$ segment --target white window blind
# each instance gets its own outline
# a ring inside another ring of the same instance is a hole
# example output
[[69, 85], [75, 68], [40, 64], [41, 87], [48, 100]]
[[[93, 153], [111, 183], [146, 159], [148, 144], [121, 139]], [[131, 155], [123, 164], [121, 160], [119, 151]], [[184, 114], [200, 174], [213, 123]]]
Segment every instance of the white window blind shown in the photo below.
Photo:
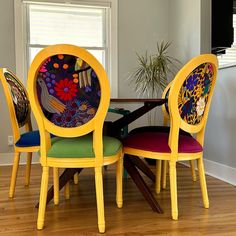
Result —
[[107, 68], [106, 62], [108, 49], [107, 41], [106, 14], [106, 7], [77, 6], [75, 5], [71, 6], [52, 4], [48, 4], [26, 3], [27, 5], [28, 26], [27, 33], [27, 44], [29, 59], [29, 63], [30, 63], [38, 51], [42, 48], [48, 45], [64, 43], [77, 45], [87, 49]]
[[73, 44], [84, 48], [90, 51], [100, 62], [105, 68], [110, 80], [111, 90], [112, 97], [117, 97], [118, 93], [118, 59], [117, 36], [117, 26], [118, 0], [14, 0], [15, 36], [16, 73], [26, 84], [28, 69], [30, 64], [37, 53], [43, 48], [49, 45], [56, 44]]
[[234, 36], [234, 41], [231, 47], [227, 49], [226, 48], [225, 54], [219, 55], [218, 58], [219, 62], [219, 66], [222, 67], [233, 65], [235, 65], [236, 63], [236, 14], [233, 14], [233, 20]]

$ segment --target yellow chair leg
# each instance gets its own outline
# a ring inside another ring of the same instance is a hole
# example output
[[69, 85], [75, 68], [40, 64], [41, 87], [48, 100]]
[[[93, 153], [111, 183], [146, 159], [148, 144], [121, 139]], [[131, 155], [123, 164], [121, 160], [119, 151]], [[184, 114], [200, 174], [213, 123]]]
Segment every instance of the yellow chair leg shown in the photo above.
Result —
[[162, 189], [166, 189], [166, 183], [167, 169], [167, 161], [165, 160], [161, 162], [163, 163], [162, 166], [162, 174], [161, 179]]
[[178, 210], [177, 193], [177, 184], [176, 167], [176, 161], [170, 161], [169, 164], [169, 170], [170, 184], [171, 200], [172, 218], [174, 220], [178, 220]]
[[97, 205], [98, 223], [98, 228], [100, 233], [104, 233], [105, 231], [105, 223], [104, 208], [103, 185], [102, 168], [103, 167], [95, 167], [95, 177], [96, 195]]
[[123, 204], [123, 158], [122, 158], [117, 162], [116, 171], [116, 200], [117, 206], [118, 208], [122, 208]]
[[54, 191], [54, 204], [57, 205], [59, 204], [59, 169], [56, 167], [54, 167], [53, 170], [53, 175]]
[[76, 184], [77, 185], [79, 181], [79, 174], [77, 172], [74, 176], [74, 184]]
[[14, 196], [16, 181], [18, 169], [20, 157], [20, 153], [19, 152], [15, 152], [14, 156], [14, 160], [13, 164], [12, 173], [10, 185], [9, 196], [11, 198], [15, 197]]
[[203, 162], [203, 158], [199, 158], [197, 161], [198, 165], [199, 177], [201, 189], [203, 202], [205, 208], [209, 208], [209, 202], [207, 188], [205, 176], [204, 166]]
[[197, 178], [195, 170], [194, 160], [190, 160], [191, 171], [192, 175], [192, 179], [194, 182], [197, 181]]
[[32, 154], [33, 153], [29, 152], [28, 151], [27, 156], [26, 170], [25, 175], [25, 186], [29, 186], [30, 182], [31, 165], [32, 159]]
[[49, 167], [43, 167], [42, 178], [41, 183], [40, 198], [39, 203], [39, 207], [37, 223], [37, 228], [38, 230], [43, 229], [44, 225], [45, 212], [46, 208], [47, 193], [48, 185], [49, 171]]
[[66, 200], [70, 199], [70, 185], [69, 181], [65, 184], [64, 191], [64, 196]]
[[161, 174], [162, 162], [161, 160], [157, 160], [156, 163], [156, 193], [158, 194], [160, 193], [161, 185]]

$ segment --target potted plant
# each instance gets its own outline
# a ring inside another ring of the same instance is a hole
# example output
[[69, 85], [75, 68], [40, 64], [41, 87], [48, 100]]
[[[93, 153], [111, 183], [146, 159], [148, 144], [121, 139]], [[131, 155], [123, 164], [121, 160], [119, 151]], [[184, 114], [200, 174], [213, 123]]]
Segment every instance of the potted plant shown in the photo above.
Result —
[[[163, 41], [160, 43], [157, 42], [157, 52], [154, 54], [150, 54], [146, 51], [144, 55], [139, 55], [141, 54], [136, 53], [138, 61], [138, 65], [134, 71], [134, 72], [130, 74], [129, 78], [132, 83], [134, 83], [134, 88], [136, 93], [141, 97], [153, 98], [160, 96], [159, 92], [161, 91], [163, 92], [168, 83], [170, 77], [174, 77], [175, 72], [177, 71], [177, 67], [180, 62], [176, 59], [168, 54], [168, 50], [171, 44], [169, 41], [165, 42]], [[156, 123], [156, 109], [154, 113], [148, 112], [148, 120], [149, 124]], [[147, 163], [154, 166], [156, 162], [150, 159], [146, 159]]]
[[160, 91], [164, 90], [168, 83], [169, 77], [173, 76], [176, 71], [177, 66], [180, 62], [176, 59], [168, 54], [168, 50], [171, 44], [169, 41], [165, 42], [163, 41], [160, 43], [157, 42], [157, 52], [154, 54], [150, 54], [146, 51], [145, 55], [141, 55], [137, 53], [138, 65], [134, 71], [130, 74], [129, 78], [132, 83], [134, 83], [134, 87], [135, 91], [140, 95], [138, 96], [144, 96], [150, 98], [157, 97]]

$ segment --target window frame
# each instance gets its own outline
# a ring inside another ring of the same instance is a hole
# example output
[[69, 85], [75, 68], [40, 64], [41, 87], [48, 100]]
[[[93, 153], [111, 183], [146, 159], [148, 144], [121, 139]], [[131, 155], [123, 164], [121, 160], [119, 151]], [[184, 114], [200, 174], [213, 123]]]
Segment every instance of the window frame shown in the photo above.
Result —
[[27, 79], [28, 65], [27, 57], [28, 58], [26, 45], [27, 41], [27, 32], [26, 32], [28, 21], [27, 22], [26, 8], [22, 2], [43, 3], [45, 4], [50, 3], [72, 5], [80, 5], [84, 6], [88, 5], [99, 6], [110, 6], [110, 13], [106, 22], [106, 26], [108, 31], [107, 43], [108, 47], [108, 58], [106, 58], [106, 62], [108, 66], [108, 70], [107, 72], [110, 79], [111, 97], [118, 98], [118, 57], [117, 28], [118, 6], [118, 0], [85, 0], [87, 1], [79, 0], [25, 0], [14, 0], [15, 26], [15, 51], [16, 69], [16, 73], [20, 79], [21, 78], [23, 83], [26, 84]]

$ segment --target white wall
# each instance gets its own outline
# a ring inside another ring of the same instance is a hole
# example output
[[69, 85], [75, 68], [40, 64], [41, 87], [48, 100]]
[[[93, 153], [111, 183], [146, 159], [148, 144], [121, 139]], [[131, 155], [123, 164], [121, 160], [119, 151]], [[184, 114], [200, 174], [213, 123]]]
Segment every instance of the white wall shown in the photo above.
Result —
[[[14, 71], [15, 71], [15, 55], [14, 50], [15, 52], [14, 41], [14, 17], [13, 4], [13, 0], [1, 0], [0, 15], [0, 27], [1, 31], [0, 44], [0, 67], [7, 67]], [[0, 86], [0, 115], [1, 113], [0, 122], [0, 153], [4, 153], [9, 152], [12, 150], [7, 144], [7, 136], [12, 134], [9, 118], [7, 106], [1, 85]]]
[[168, 39], [169, 13], [168, 15], [169, 0], [119, 0], [118, 33], [119, 66], [119, 97], [135, 97], [136, 95], [132, 87], [127, 80], [128, 74], [137, 66], [136, 62], [137, 62], [136, 52], [142, 54], [147, 50], [150, 52], [154, 52], [156, 49], [156, 42], [159, 41]]
[[[119, 57], [118, 61], [119, 81], [119, 97], [136, 97], [137, 95], [134, 91], [133, 85], [127, 80], [128, 76], [134, 69], [137, 65], [137, 61], [136, 52], [142, 55], [146, 51], [153, 53], [156, 51], [156, 45], [157, 41], [168, 40], [169, 14], [168, 15], [169, 4], [169, 0], [119, 0], [118, 29], [118, 49]], [[129, 129], [148, 124], [147, 114], [134, 122], [129, 127]], [[134, 104], [112, 104], [116, 107], [123, 107], [132, 110], [141, 105], [139, 104]], [[159, 107], [156, 112], [156, 117], [161, 117], [161, 110]], [[154, 111], [151, 113], [153, 118], [155, 117]], [[159, 123], [161, 123], [163, 119], [158, 119]]]
[[193, 57], [202, 53], [209, 53], [211, 48], [211, 0], [170, 0], [169, 3], [169, 40], [172, 41], [171, 53], [177, 58], [182, 61], [183, 64]]
[[232, 167], [236, 168], [236, 108], [236, 66], [231, 68], [223, 69], [219, 70], [216, 87], [209, 116], [209, 121], [207, 125], [207, 128], [205, 144], [206, 148], [205, 153], [205, 157], [210, 160]]
[[200, 10], [200, 26], [201, 30], [200, 39], [200, 52], [203, 53], [210, 53], [211, 51], [211, 0], [201, 0], [200, 5], [201, 3]]
[[229, 183], [236, 185], [236, 117], [236, 84], [235, 79], [236, 71], [236, 67], [230, 67], [232, 68], [219, 69], [218, 76], [216, 86], [209, 115], [206, 132], [205, 141], [204, 157], [206, 158], [205, 162], [205, 166], [208, 173], [213, 176]]
[[200, 35], [201, 29], [200, 20], [201, 16], [200, 12], [201, 8], [200, 0], [196, 1], [197, 0], [170, 0], [169, 13], [170, 20], [169, 29], [169, 40], [172, 41], [173, 46], [172, 47], [172, 54], [177, 58], [183, 63], [187, 61], [192, 57], [198, 55], [200, 52]]

